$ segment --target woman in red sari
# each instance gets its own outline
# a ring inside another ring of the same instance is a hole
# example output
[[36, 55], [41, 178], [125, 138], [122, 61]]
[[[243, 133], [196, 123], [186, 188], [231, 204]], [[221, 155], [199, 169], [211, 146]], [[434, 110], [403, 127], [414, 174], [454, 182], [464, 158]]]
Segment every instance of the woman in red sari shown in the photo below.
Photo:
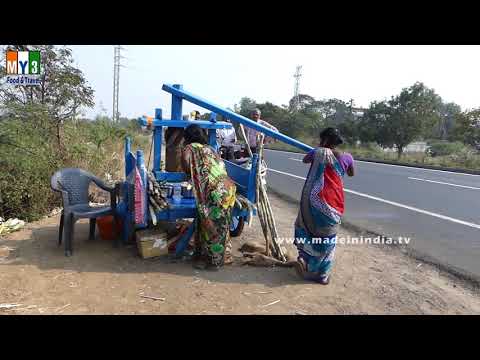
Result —
[[350, 177], [354, 175], [353, 158], [350, 154], [340, 152], [334, 148], [344, 142], [336, 128], [327, 128], [320, 133], [320, 147], [312, 150], [304, 157], [303, 162], [312, 164], [303, 189], [299, 211], [295, 225], [295, 244], [299, 253], [296, 266], [297, 273], [303, 278], [315, 281], [325, 285], [329, 283], [336, 245], [337, 230], [344, 212], [344, 201], [343, 178], [346, 172]]

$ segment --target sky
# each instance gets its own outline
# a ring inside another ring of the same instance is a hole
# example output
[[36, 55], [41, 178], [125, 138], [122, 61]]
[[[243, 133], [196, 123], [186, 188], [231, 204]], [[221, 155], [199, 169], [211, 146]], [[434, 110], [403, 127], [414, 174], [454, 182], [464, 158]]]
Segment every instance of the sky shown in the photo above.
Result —
[[[433, 89], [447, 102], [455, 102], [465, 109], [480, 107], [480, 46], [441, 46], [419, 45], [411, 46], [385, 45], [285, 46], [258, 45], [246, 46], [231, 45], [193, 46], [180, 45], [172, 46], [142, 46], [130, 45], [124, 47], [122, 64], [126, 65], [120, 71], [119, 111], [123, 117], [135, 118], [145, 114], [153, 117], [155, 108], [162, 108], [164, 118], [170, 117], [171, 95], [161, 89], [163, 84], [182, 84], [184, 89], [222, 106], [232, 108], [243, 97], [249, 97], [260, 103], [268, 101], [277, 105], [288, 104], [294, 93], [294, 75], [297, 65], [301, 65], [300, 93], [310, 95], [317, 99], [336, 98], [346, 101], [353, 99], [356, 107], [368, 107], [371, 101], [387, 99], [418, 81]], [[95, 108], [85, 111], [88, 118], [100, 114], [103, 106], [108, 116], [112, 115], [113, 91], [113, 46], [70, 45], [76, 65], [83, 71], [89, 84], [95, 91]], [[183, 114], [198, 108], [203, 114], [205, 110], [184, 101]]]

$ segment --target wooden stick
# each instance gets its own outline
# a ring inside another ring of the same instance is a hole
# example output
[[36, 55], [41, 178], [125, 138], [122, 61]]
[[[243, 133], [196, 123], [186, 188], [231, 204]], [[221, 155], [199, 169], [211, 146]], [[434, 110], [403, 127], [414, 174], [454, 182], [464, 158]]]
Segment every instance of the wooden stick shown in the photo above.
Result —
[[163, 301], [167, 300], [165, 298], [157, 297], [142, 295], [140, 295], [140, 297], [150, 299]]

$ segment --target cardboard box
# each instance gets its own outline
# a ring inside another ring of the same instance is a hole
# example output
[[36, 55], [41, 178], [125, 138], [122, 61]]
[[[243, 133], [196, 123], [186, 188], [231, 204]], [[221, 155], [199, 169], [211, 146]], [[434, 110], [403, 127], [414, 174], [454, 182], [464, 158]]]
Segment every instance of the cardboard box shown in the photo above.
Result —
[[168, 254], [168, 236], [166, 231], [162, 229], [148, 229], [144, 230], [140, 230], [136, 232], [136, 240], [138, 249], [140, 256], [144, 259], [166, 255]]

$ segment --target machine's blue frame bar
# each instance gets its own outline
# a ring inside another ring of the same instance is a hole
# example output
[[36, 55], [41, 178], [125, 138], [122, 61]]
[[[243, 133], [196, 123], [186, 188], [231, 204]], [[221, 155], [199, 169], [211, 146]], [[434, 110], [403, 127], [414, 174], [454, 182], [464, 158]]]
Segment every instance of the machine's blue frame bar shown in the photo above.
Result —
[[313, 147], [298, 141], [283, 134], [274, 131], [257, 123], [256, 122], [234, 112], [227, 110], [200, 97], [184, 90], [182, 86], [178, 85], [172, 85], [164, 84], [162, 87], [163, 90], [172, 94], [172, 99], [177, 99], [176, 101], [172, 101], [172, 120], [181, 120], [178, 118], [174, 117], [174, 105], [178, 106], [179, 101], [181, 109], [181, 103], [178, 99], [183, 99], [218, 114], [258, 131], [262, 132], [266, 135], [298, 148], [307, 152], [313, 149]]

